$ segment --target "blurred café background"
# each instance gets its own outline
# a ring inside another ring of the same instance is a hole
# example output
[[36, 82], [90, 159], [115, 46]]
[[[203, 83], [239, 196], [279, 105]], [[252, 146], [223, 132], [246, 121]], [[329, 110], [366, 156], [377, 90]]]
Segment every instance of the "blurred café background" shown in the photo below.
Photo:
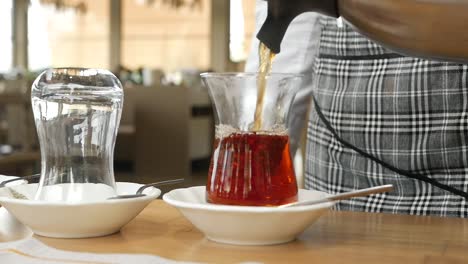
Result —
[[199, 73], [206, 71], [242, 71], [247, 55], [254, 28], [255, 1], [248, 0], [0, 0], [0, 174], [26, 176], [40, 171], [40, 153], [30, 104], [30, 88], [33, 80], [44, 69], [52, 67], [80, 67], [109, 69], [118, 76], [124, 87], [125, 98], [123, 112], [115, 150], [115, 162], [116, 180], [146, 183], [172, 178], [187, 178], [186, 184], [203, 184], [207, 173], [213, 138], [213, 115], [207, 91], [200, 82]]

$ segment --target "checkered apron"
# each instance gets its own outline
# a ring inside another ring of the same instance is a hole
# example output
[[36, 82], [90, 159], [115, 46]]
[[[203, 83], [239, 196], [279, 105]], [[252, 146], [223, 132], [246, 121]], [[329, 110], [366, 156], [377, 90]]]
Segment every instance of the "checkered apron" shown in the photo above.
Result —
[[[320, 111], [339, 137], [355, 147], [396, 168], [427, 176], [432, 179], [463, 191], [468, 191], [468, 65], [418, 59], [397, 54], [374, 43], [345, 25], [339, 28], [335, 19], [323, 18], [319, 52], [314, 68], [313, 94]], [[336, 205], [336, 210], [345, 210], [443, 216], [468, 217], [468, 200], [422, 181], [406, 177], [389, 169], [342, 144], [318, 115], [317, 109], [312, 107], [308, 128], [305, 188], [337, 193], [386, 184], [394, 184], [395, 190], [389, 193], [342, 201]]]

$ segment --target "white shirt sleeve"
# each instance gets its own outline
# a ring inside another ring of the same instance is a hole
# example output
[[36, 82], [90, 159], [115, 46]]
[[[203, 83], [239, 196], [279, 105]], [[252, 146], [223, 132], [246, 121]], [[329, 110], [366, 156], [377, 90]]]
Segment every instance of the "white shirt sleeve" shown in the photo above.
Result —
[[[292, 153], [295, 153], [300, 141], [301, 132], [305, 124], [308, 107], [310, 103], [310, 97], [312, 89], [313, 66], [318, 50], [320, 35], [320, 27], [318, 21], [319, 14], [310, 12], [302, 14], [294, 19], [288, 28], [281, 44], [281, 51], [275, 58], [273, 65], [272, 72], [281, 73], [298, 73], [304, 75], [304, 80], [300, 89], [296, 96], [289, 116], [288, 127], [290, 136]], [[259, 63], [258, 52], [259, 40], [255, 37], [266, 18], [267, 14], [267, 1], [257, 0], [256, 13], [256, 30], [252, 42], [251, 48], [245, 69], [246, 72], [257, 72]]]

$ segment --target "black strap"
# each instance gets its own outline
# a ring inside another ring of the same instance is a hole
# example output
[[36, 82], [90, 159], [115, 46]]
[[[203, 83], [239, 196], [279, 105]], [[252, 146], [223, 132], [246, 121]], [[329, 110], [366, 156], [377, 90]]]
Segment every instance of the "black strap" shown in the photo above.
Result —
[[448, 185], [441, 183], [436, 180], [424, 175], [416, 174], [406, 170], [402, 170], [395, 167], [360, 149], [351, 144], [340, 137], [323, 114], [319, 105], [316, 100], [314, 96], [312, 95], [314, 106], [319, 118], [324, 123], [326, 127], [341, 144], [355, 151], [361, 155], [365, 157], [370, 159], [375, 162], [390, 170], [406, 177], [419, 180], [430, 184], [451, 193], [462, 197], [468, 200], [468, 193]]

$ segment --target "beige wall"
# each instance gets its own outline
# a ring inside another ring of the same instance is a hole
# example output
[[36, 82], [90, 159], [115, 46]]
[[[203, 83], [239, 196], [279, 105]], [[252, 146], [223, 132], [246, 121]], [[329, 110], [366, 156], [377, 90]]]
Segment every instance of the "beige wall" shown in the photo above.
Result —
[[[122, 24], [122, 65], [132, 69], [139, 67], [159, 68], [167, 72], [182, 68], [197, 68], [203, 70], [210, 68], [210, 28], [211, 0], [202, 0], [202, 9], [195, 9], [183, 8], [179, 10], [175, 10], [166, 6], [157, 5], [151, 6], [141, 5], [135, 0], [122, 0], [123, 19]], [[89, 11], [83, 15], [65, 16], [56, 10], [47, 16], [52, 66], [72, 66], [109, 68], [109, 5], [108, 0], [85, 0]], [[250, 47], [250, 40], [254, 30], [254, 18], [255, 0], [242, 0], [244, 4], [244, 10], [246, 30], [246, 48]]]
[[108, 1], [85, 0], [89, 11], [83, 15], [65, 15], [57, 11], [47, 14], [49, 42], [51, 53], [51, 62], [53, 67], [64, 66], [95, 67], [106, 68], [109, 66], [109, 46], [108, 42], [109, 34], [109, 14]]
[[172, 71], [179, 68], [192, 67], [203, 69], [209, 68], [210, 58], [210, 0], [203, 0], [201, 9], [195, 9], [183, 8], [179, 10], [175, 10], [164, 6], [158, 6], [150, 7], [138, 5], [135, 0], [123, 0], [123, 30], [122, 61], [125, 66], [134, 68], [142, 66], [156, 68], [160, 68], [166, 71]]

